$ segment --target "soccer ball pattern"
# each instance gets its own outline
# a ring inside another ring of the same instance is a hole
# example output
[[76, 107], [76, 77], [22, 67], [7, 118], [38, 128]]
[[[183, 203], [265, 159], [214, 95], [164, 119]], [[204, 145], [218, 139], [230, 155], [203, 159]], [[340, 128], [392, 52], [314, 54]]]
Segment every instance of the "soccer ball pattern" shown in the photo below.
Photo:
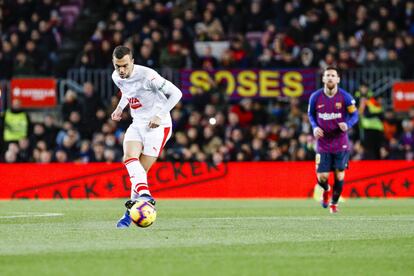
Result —
[[138, 201], [131, 207], [130, 212], [130, 216], [133, 223], [139, 227], [143, 227], [144, 228], [149, 226], [153, 224], [156, 219], [156, 210], [155, 206], [154, 206], [148, 202], [144, 201]]

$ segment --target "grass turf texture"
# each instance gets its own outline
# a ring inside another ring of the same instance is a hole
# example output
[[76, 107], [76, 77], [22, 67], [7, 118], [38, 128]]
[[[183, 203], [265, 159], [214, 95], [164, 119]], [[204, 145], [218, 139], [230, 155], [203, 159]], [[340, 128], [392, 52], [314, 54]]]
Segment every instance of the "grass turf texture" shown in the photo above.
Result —
[[[127, 275], [131, 274], [150, 275], [304, 275], [318, 274], [325, 275], [414, 275], [414, 199], [400, 200], [349, 200], [341, 206], [341, 213], [332, 215], [312, 200], [159, 200], [157, 204], [157, 220], [152, 227], [142, 229], [134, 226], [123, 230], [115, 229], [115, 224], [123, 211], [123, 202], [119, 200], [101, 201], [0, 201], [0, 275]], [[45, 213], [62, 213], [62, 216], [40, 217]]]

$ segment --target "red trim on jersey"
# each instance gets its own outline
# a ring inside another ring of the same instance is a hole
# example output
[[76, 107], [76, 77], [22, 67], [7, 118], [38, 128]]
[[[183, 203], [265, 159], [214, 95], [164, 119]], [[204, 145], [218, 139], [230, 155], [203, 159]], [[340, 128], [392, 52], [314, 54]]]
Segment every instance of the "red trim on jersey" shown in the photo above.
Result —
[[168, 136], [171, 128], [170, 127], [166, 127], [165, 129], [164, 127], [164, 135], [160, 150], [159, 152], [159, 156], [160, 156], [162, 151], [164, 147]]
[[136, 158], [131, 158], [126, 160], [125, 159], [124, 164], [127, 165], [132, 162], [137, 161], [139, 160]]

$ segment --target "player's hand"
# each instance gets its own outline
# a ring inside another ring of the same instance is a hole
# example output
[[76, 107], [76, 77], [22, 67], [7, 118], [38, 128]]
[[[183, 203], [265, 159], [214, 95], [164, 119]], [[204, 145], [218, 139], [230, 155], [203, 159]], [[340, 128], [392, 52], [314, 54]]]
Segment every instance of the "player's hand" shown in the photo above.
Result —
[[320, 127], [316, 127], [313, 131], [314, 137], [318, 139], [319, 138], [323, 137], [324, 136], [324, 132], [323, 131]]
[[346, 132], [348, 130], [348, 126], [347, 123], [343, 122], [339, 122], [341, 123], [338, 123], [339, 128], [344, 132]]
[[148, 127], [151, 128], [157, 128], [160, 124], [161, 120], [162, 119], [157, 116], [153, 116], [155, 117], [152, 117], [149, 123]]
[[111, 115], [111, 119], [115, 121], [120, 121], [122, 117], [122, 112], [121, 108], [117, 107], [113, 112]]

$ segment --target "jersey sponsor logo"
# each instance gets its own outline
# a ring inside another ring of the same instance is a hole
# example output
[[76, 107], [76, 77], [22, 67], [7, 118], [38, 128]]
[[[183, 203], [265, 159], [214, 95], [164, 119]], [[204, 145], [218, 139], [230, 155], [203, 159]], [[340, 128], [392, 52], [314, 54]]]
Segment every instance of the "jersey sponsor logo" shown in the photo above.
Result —
[[128, 101], [131, 109], [137, 109], [141, 107], [142, 107], [142, 105], [139, 100], [138, 98], [128, 98]]
[[337, 109], [341, 109], [342, 107], [342, 103], [341, 102], [337, 102], [336, 101], [335, 106]]
[[340, 113], [318, 113], [318, 117], [323, 120], [331, 120], [338, 119], [342, 118], [342, 114]]

